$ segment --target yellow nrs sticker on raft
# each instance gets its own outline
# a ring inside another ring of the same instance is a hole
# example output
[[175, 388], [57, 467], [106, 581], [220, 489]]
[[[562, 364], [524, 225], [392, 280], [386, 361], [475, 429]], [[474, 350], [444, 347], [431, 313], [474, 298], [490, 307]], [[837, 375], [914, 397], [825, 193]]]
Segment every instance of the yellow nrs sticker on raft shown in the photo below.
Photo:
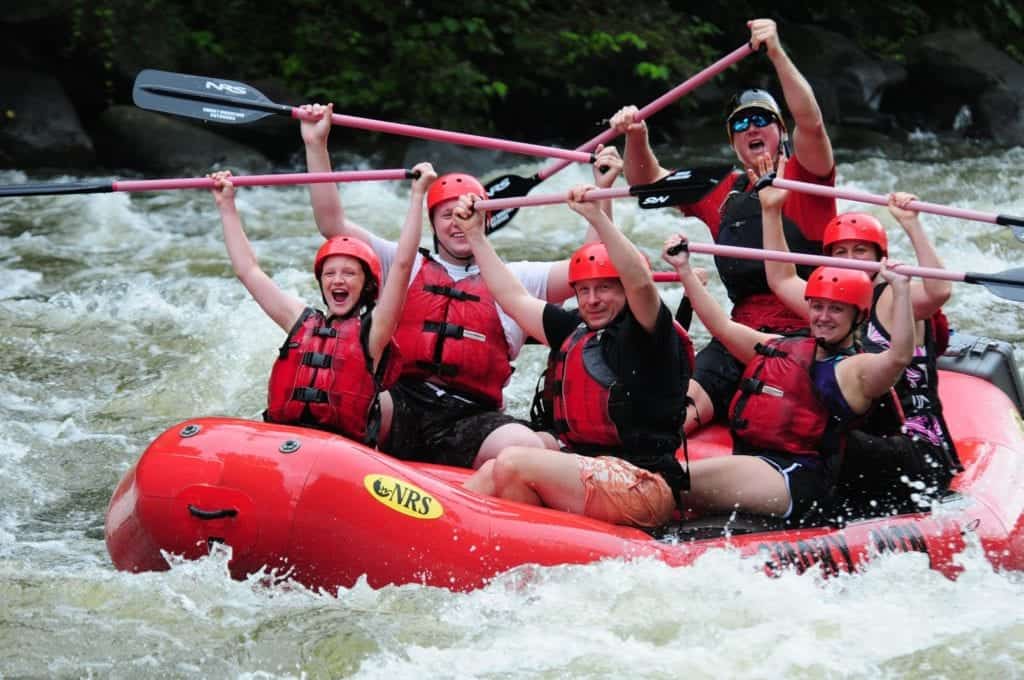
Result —
[[420, 488], [401, 480], [385, 475], [375, 475], [367, 475], [364, 479], [364, 486], [374, 499], [396, 511], [408, 516], [419, 519], [437, 519], [443, 515], [443, 508], [439, 500]]

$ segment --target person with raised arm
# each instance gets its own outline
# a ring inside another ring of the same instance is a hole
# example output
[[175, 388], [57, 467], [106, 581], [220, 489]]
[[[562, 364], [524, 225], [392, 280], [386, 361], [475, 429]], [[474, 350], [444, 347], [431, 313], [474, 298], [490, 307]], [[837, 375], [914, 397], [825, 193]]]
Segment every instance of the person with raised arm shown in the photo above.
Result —
[[[503, 412], [503, 389], [512, 375], [512, 363], [528, 336], [496, 303], [483, 281], [464, 232], [453, 216], [459, 196], [469, 193], [483, 198], [487, 194], [478, 179], [467, 174], [453, 173], [440, 176], [427, 194], [427, 210], [434, 237], [435, 253], [422, 249], [415, 261], [408, 299], [396, 336], [405, 357], [401, 380], [390, 392], [394, 401], [394, 416], [389, 436], [381, 438], [381, 450], [397, 457], [464, 467], [478, 467], [505, 448], [514, 445], [544, 447], [547, 441], [532, 430], [528, 423]], [[326, 238], [345, 235], [365, 241], [378, 255], [386, 272], [392, 260], [395, 244], [378, 237], [346, 218], [337, 187], [325, 184], [309, 186], [317, 227]], [[569, 260], [553, 262], [517, 262], [509, 265], [530, 295], [560, 304], [573, 293], [568, 280]], [[312, 172], [330, 171], [327, 141], [331, 125], [332, 106], [308, 105], [304, 109], [320, 116], [315, 120], [301, 122], [308, 168]], [[601, 186], [610, 186], [621, 172], [622, 160], [614, 146], [596, 149], [595, 176]]]
[[685, 236], [678, 234], [666, 240], [662, 258], [675, 268], [702, 323], [746, 368], [729, 408], [729, 424], [734, 442], [734, 455], [693, 461], [689, 466], [690, 490], [681, 498], [684, 511], [729, 512], [736, 510], [780, 518], [793, 525], [817, 519], [816, 513], [830, 507], [841, 435], [855, 420], [867, 412], [875, 400], [886, 394], [913, 358], [913, 323], [909, 279], [891, 270], [883, 258], [879, 275], [893, 288], [894, 302], [890, 347], [878, 354], [857, 353], [853, 338], [859, 325], [866, 321], [872, 298], [872, 283], [864, 272], [820, 266], [806, 282], [804, 293], [808, 310], [809, 337], [787, 336], [762, 332], [732, 320], [698, 281], [689, 263]]
[[235, 274], [264, 312], [287, 333], [270, 375], [265, 421], [310, 426], [337, 432], [359, 442], [376, 445], [379, 434], [388, 432], [393, 404], [387, 390], [393, 386], [401, 370], [402, 356], [393, 338], [403, 309], [416, 250], [422, 233], [422, 202], [436, 174], [429, 162], [415, 165], [408, 211], [386, 282], [382, 277], [380, 262], [372, 250], [358, 239], [339, 235], [325, 242], [316, 253], [313, 269], [327, 311], [315, 310], [300, 299], [283, 291], [260, 267], [237, 210], [230, 171], [211, 174], [216, 184], [212, 192], [220, 213], [225, 244]]
[[613, 523], [649, 527], [661, 525], [671, 517], [687, 477], [675, 454], [681, 443], [685, 384], [692, 367], [692, 350], [685, 332], [674, 323], [670, 310], [662, 303], [647, 261], [595, 203], [583, 200], [590, 186], [576, 186], [570, 192], [569, 208], [586, 218], [602, 240], [579, 248], [569, 260], [569, 280], [575, 290], [578, 309], [569, 309], [534, 298], [496, 254], [485, 235], [483, 216], [473, 212], [473, 196], [463, 196], [454, 214], [497, 301], [526, 332], [551, 349], [544, 387], [544, 409], [551, 440], [556, 436], [564, 452], [545, 447], [508, 446], [476, 472], [465, 484], [471, 490], [520, 502], [560, 509]]
[[[776, 99], [764, 89], [746, 89], [734, 96], [727, 107], [726, 132], [741, 169], [724, 177], [713, 190], [695, 203], [679, 206], [682, 212], [705, 222], [716, 244], [761, 248], [760, 205], [744, 170], [755, 167], [759, 158], [770, 157], [773, 161], [792, 152], [792, 160], [787, 169], [786, 178], [825, 185], [834, 185], [835, 165], [831, 143], [813, 90], [782, 48], [775, 21], [762, 18], [748, 21], [752, 48], [764, 48], [774, 68], [786, 104], [795, 122], [791, 136]], [[776, 298], [768, 287], [762, 262], [716, 256], [717, 269], [733, 305], [731, 318], [754, 329], [786, 334], [800, 331], [806, 326]], [[687, 409], [687, 432], [724, 415], [744, 367], [714, 339], [698, 353], [695, 374], [688, 391], [693, 403]], [[794, 251], [819, 254], [824, 225], [836, 214], [835, 199], [793, 193], [786, 202], [783, 212], [787, 236]], [[624, 157], [626, 181], [631, 185], [651, 183], [670, 173], [658, 161], [649, 143], [646, 122], [636, 122], [637, 108], [627, 105], [610, 119], [610, 125], [626, 136]]]
[[[914, 319], [914, 358], [894, 386], [893, 393], [880, 401], [866, 419], [847, 434], [838, 495], [852, 512], [897, 512], [918, 509], [928, 498], [944, 491], [962, 467], [944, 417], [938, 392], [937, 343], [934, 320], [953, 292], [950, 281], [925, 279], [911, 282], [910, 288]], [[827, 224], [823, 239], [823, 252], [829, 256], [876, 261], [888, 256], [888, 238], [882, 223], [870, 214], [853, 212], [839, 214]], [[876, 274], [870, 311], [861, 342], [864, 351], [878, 353], [891, 345], [890, 331], [896, 314], [895, 293], [887, 281]], [[905, 206], [918, 198], [902, 191], [889, 194], [889, 212], [904, 229], [921, 266], [939, 268], [943, 266], [916, 213]], [[766, 262], [766, 271], [771, 289], [794, 312], [805, 317], [809, 311], [801, 293], [804, 284], [791, 263]], [[765, 185], [760, 191], [763, 214], [764, 244], [767, 249], [789, 251], [782, 225], [781, 210], [788, 191]], [[765, 163], [758, 170], [762, 177], [773, 169]]]

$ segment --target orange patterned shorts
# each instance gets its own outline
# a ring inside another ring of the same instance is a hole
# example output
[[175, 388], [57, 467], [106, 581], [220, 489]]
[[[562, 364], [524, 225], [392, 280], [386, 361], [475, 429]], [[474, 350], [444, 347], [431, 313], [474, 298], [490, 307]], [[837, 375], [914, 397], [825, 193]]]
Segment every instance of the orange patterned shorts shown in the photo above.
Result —
[[586, 516], [602, 520], [609, 523], [642, 527], [655, 527], [664, 524], [671, 518], [677, 504], [669, 486], [661, 476], [633, 465], [622, 459], [610, 456], [592, 457], [578, 456], [580, 478], [586, 492], [584, 510]]

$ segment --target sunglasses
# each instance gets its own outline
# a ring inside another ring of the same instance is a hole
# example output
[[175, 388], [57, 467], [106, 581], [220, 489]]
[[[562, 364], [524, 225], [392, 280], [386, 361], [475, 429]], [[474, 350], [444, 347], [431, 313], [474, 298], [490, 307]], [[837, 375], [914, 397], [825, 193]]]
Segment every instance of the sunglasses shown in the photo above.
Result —
[[774, 122], [772, 118], [766, 115], [758, 113], [754, 113], [740, 118], [736, 118], [731, 121], [731, 129], [733, 133], [743, 132], [749, 129], [751, 123], [758, 128], [762, 128], [767, 126]]

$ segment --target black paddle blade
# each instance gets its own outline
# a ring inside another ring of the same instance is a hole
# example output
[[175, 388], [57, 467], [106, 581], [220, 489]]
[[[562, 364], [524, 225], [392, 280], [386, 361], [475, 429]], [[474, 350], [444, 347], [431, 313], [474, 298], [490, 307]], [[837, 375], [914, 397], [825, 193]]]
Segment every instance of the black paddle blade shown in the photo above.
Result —
[[[501, 176], [487, 183], [485, 186], [489, 199], [519, 197], [524, 196], [543, 181], [536, 175], [528, 178], [510, 174]], [[507, 225], [518, 212], [518, 208], [499, 210], [492, 214], [486, 232], [489, 234]]]
[[994, 274], [966, 273], [963, 280], [968, 283], [975, 283], [983, 285], [992, 293], [1005, 299], [1024, 303], [1024, 267], [1019, 267]]
[[638, 198], [639, 206], [643, 209], [653, 209], [693, 203], [701, 199], [722, 180], [730, 175], [733, 169], [730, 165], [704, 166], [689, 169], [677, 170], [654, 183], [630, 187], [630, 193]]
[[0, 186], [0, 197], [79, 194], [96, 193], [109, 193], [113, 191], [113, 184], [109, 181], [82, 181], [75, 182], [40, 184], [20, 184]]
[[191, 75], [148, 69], [140, 72], [136, 78], [133, 89], [133, 101], [139, 108], [189, 117], [211, 122], [234, 124], [252, 123], [272, 114], [291, 115], [291, 107], [271, 102], [263, 94], [244, 83], [216, 78]]

